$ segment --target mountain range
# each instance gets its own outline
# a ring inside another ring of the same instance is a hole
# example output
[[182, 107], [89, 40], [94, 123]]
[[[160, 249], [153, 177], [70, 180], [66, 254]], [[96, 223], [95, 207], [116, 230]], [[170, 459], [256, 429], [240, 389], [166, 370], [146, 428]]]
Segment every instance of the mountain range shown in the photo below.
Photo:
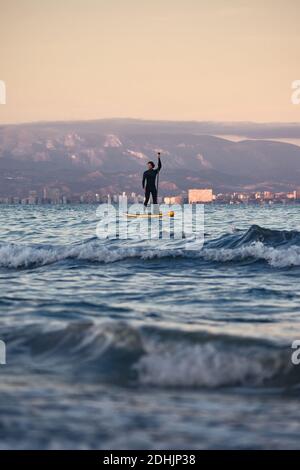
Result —
[[[285, 191], [300, 188], [300, 124], [272, 124], [148, 121], [129, 119], [110, 119], [110, 120], [39, 123], [0, 126], [0, 196], [26, 196], [31, 189], [41, 192], [44, 187], [57, 187], [66, 193], [78, 194], [88, 191], [96, 191], [100, 193], [141, 192], [141, 180], [147, 161], [156, 159], [156, 152], [161, 150], [163, 167], [160, 182], [161, 194], [178, 194], [190, 188], [212, 187], [216, 192], [268, 190], [275, 191]], [[286, 142], [287, 138], [293, 141], [299, 140], [299, 146]]]

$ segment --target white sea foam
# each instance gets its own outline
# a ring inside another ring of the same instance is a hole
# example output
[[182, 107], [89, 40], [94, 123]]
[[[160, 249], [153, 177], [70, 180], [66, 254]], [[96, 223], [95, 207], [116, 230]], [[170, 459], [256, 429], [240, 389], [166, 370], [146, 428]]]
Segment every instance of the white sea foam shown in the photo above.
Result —
[[48, 248], [11, 245], [5, 245], [0, 248], [0, 267], [15, 268], [27, 267], [37, 265], [41, 266], [69, 259], [76, 259], [85, 261], [109, 263], [128, 258], [137, 256], [136, 249], [111, 249], [103, 247], [99, 248], [92, 245], [87, 244], [85, 245], [62, 248]]
[[244, 260], [248, 259], [259, 260], [263, 260], [273, 267], [280, 268], [292, 266], [300, 266], [300, 247], [295, 245], [285, 248], [275, 248], [266, 246], [261, 242], [255, 242], [250, 245], [232, 249], [221, 248], [215, 249], [204, 249], [200, 255], [207, 260], [221, 262], [227, 262], [237, 260]]
[[41, 266], [58, 262], [69, 259], [76, 259], [84, 261], [107, 263], [111, 263], [132, 258], [138, 258], [145, 260], [159, 258], [196, 258], [208, 261], [224, 263], [224, 262], [252, 260], [255, 261], [261, 260], [266, 262], [271, 266], [275, 268], [281, 268], [293, 266], [300, 266], [300, 247], [295, 245], [283, 248], [274, 248], [269, 246], [265, 246], [262, 242], [255, 242], [249, 245], [236, 248], [205, 248], [198, 251], [185, 249], [156, 248], [148, 248], [143, 245], [134, 247], [126, 246], [115, 246], [117, 247], [99, 245], [96, 243], [88, 242], [83, 244], [70, 246], [60, 247], [34, 246], [7, 244], [0, 246], [0, 266], [10, 268], [23, 268], [34, 266]]
[[158, 327], [142, 330], [122, 322], [105, 323], [96, 325], [90, 322], [69, 323], [63, 328], [59, 326], [40, 325], [20, 326], [19, 332], [10, 331], [5, 339], [15, 353], [28, 351], [32, 355], [38, 355], [40, 367], [62, 367], [66, 372], [80, 374], [80, 371], [90, 372], [91, 376], [101, 376], [109, 380], [112, 375], [115, 380], [124, 380], [124, 375], [142, 385], [151, 385], [159, 387], [194, 387], [199, 388], [238, 387], [254, 387], [283, 388], [300, 385], [299, 369], [294, 367], [291, 361], [291, 350], [289, 346], [283, 347], [277, 344], [251, 338], [211, 334], [204, 331], [194, 331], [170, 330]]
[[135, 367], [139, 374], [139, 379], [142, 384], [149, 384], [157, 386], [198, 387], [214, 388], [228, 386], [261, 386], [268, 380], [288, 373], [291, 367], [288, 357], [277, 350], [270, 350], [266, 348], [254, 346], [241, 347], [237, 346], [233, 348], [220, 342], [212, 342], [201, 344], [187, 344], [181, 342], [171, 345], [166, 343], [160, 346], [154, 343], [148, 350], [147, 354], [143, 356]]

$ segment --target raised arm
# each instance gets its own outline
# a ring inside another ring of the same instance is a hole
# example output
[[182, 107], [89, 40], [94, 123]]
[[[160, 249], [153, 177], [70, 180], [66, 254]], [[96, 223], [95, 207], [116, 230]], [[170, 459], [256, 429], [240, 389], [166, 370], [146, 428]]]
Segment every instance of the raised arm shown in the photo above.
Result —
[[162, 166], [160, 156], [158, 156], [158, 165], [157, 172], [159, 172], [161, 170]]

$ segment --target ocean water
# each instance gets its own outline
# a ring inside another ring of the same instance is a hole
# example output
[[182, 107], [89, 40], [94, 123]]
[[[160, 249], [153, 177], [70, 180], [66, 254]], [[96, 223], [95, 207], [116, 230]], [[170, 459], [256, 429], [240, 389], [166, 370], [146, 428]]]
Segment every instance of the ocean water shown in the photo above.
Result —
[[96, 227], [99, 222], [95, 206], [0, 206], [0, 339], [6, 343], [6, 365], [0, 365], [0, 448], [5, 449], [254, 449], [300, 448], [300, 366], [291, 364], [292, 342], [300, 338], [300, 207], [295, 205], [265, 207], [205, 206], [205, 244], [196, 249], [189, 239], [160, 241], [141, 239], [128, 240], [96, 238]]

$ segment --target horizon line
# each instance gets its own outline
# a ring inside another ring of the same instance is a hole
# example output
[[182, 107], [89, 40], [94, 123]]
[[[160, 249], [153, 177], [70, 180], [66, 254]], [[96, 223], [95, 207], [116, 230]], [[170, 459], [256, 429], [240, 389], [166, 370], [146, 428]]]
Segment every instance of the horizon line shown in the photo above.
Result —
[[74, 119], [43, 120], [14, 122], [0, 123], [0, 127], [5, 126], [18, 126], [25, 125], [48, 124], [73, 123], [79, 123], [83, 122], [85, 123], [103, 121], [134, 121], [147, 123], [151, 123], [196, 124], [211, 124], [234, 125], [250, 125], [263, 126], [267, 125], [296, 126], [300, 126], [300, 122], [294, 121], [250, 121], [244, 120], [238, 121], [224, 120], [226, 121], [218, 120], [197, 120], [193, 119], [189, 120], [171, 119], [154, 119], [131, 117], [104, 117], [100, 118]]

